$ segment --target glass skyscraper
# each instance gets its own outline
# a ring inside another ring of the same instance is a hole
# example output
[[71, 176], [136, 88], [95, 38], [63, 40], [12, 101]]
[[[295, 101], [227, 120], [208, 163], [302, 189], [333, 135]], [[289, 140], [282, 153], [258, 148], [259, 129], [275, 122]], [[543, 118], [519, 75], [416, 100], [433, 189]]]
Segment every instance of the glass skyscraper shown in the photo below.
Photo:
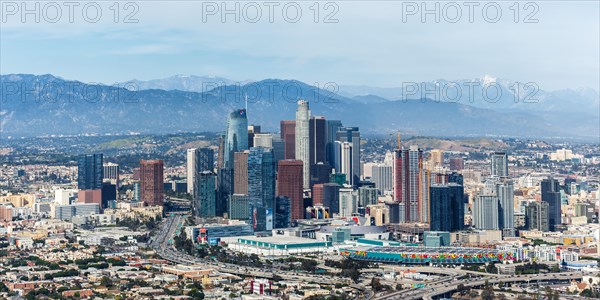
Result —
[[269, 208], [273, 208], [275, 195], [275, 163], [272, 149], [258, 147], [254, 147], [250, 149], [248, 156], [248, 199], [250, 207], [254, 208], [258, 207]]
[[83, 190], [92, 190], [101, 189], [103, 181], [103, 154], [90, 154], [88, 155], [81, 155], [78, 160], [78, 189]]
[[223, 163], [225, 168], [233, 168], [233, 153], [248, 149], [248, 123], [245, 109], [237, 109], [230, 113], [228, 120], [224, 146], [224, 159]]

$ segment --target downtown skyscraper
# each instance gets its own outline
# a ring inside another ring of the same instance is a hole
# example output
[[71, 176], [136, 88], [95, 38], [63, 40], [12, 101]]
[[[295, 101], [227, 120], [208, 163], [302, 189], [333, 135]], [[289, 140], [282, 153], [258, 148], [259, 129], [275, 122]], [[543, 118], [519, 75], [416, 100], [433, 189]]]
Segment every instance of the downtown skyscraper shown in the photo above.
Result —
[[494, 152], [491, 156], [491, 175], [493, 176], [504, 177], [508, 176], [508, 157], [506, 152]]
[[307, 101], [299, 100], [296, 113], [295, 132], [295, 159], [303, 161], [303, 189], [310, 189], [310, 115], [309, 105]]
[[278, 162], [277, 187], [277, 196], [284, 196], [290, 199], [291, 216], [292, 220], [302, 219], [304, 218], [303, 197], [303, 162], [298, 160], [282, 160]]
[[248, 194], [249, 204], [251, 208], [273, 208], [273, 203], [275, 196], [275, 185], [276, 181], [275, 174], [275, 164], [273, 156], [273, 150], [259, 147], [254, 147], [249, 150], [248, 157]]
[[422, 197], [421, 184], [421, 178], [423, 163], [423, 151], [416, 146], [412, 146], [408, 149], [397, 149], [394, 153], [394, 200], [399, 203], [400, 215], [400, 222], [420, 222], [420, 214]]
[[541, 201], [548, 203], [548, 226], [550, 231], [556, 231], [556, 226], [562, 224], [561, 217], [561, 204], [560, 185], [557, 179], [552, 178], [548, 178], [541, 181]]
[[358, 127], [340, 127], [336, 133], [337, 137], [337, 141], [344, 143], [349, 143], [351, 146], [351, 154], [349, 159], [351, 160], [351, 172], [347, 175], [352, 178], [348, 178], [348, 181], [352, 186], [357, 187], [360, 182], [361, 169], [360, 158], [360, 133]]
[[223, 155], [224, 155], [223, 163], [224, 167], [229, 169], [233, 168], [233, 157], [234, 153], [248, 149], [248, 122], [245, 109], [237, 109], [232, 112], [229, 115], [227, 123], [227, 128], [225, 136]]
[[149, 206], [163, 205], [164, 193], [164, 180], [163, 176], [164, 168], [164, 164], [162, 160], [140, 160], [140, 201]]
[[81, 155], [78, 159], [78, 189], [83, 190], [97, 190], [102, 188], [103, 178], [103, 154], [90, 154], [88, 155]]

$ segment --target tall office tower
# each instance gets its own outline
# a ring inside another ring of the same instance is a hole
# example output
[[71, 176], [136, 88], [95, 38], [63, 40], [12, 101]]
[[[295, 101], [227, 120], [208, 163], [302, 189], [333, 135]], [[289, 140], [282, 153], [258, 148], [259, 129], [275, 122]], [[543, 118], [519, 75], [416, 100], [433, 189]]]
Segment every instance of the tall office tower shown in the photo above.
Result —
[[140, 160], [140, 200], [147, 206], [163, 205], [164, 191], [164, 180], [163, 176], [164, 168], [164, 164], [162, 160]]
[[253, 208], [273, 208], [273, 204], [275, 196], [275, 168], [273, 158], [273, 153], [272, 149], [258, 147], [254, 147], [249, 150], [248, 159], [248, 187], [249, 205]]
[[217, 178], [218, 185], [217, 186], [216, 212], [219, 217], [229, 210], [227, 207], [230, 201], [230, 197], [234, 194], [234, 168], [222, 168], [218, 169]]
[[339, 188], [339, 215], [343, 217], [349, 217], [358, 212], [358, 196], [355, 190], [350, 187]]
[[228, 215], [230, 219], [243, 220], [248, 220], [250, 217], [250, 211], [248, 199], [248, 195], [233, 194], [229, 199], [228, 209]]
[[345, 174], [346, 180], [345, 184], [355, 185], [355, 182], [352, 180], [355, 180], [354, 171], [353, 167], [355, 166], [354, 161], [355, 161], [353, 148], [353, 144], [349, 142], [336, 141], [334, 144], [334, 166], [336, 173]]
[[197, 195], [193, 201], [193, 209], [196, 216], [201, 217], [216, 217], [216, 175], [211, 171], [203, 171], [197, 174]]
[[372, 167], [372, 181], [375, 183], [375, 187], [379, 190], [380, 194], [384, 194], [385, 192], [393, 190], [393, 169], [392, 165], [383, 164], [379, 164]]
[[200, 148], [196, 150], [196, 155], [195, 153], [196, 161], [195, 172], [198, 173], [205, 171], [209, 171], [214, 172], [214, 150], [213, 150], [209, 148]]
[[226, 134], [220, 134], [219, 139], [218, 151], [217, 158], [217, 170], [220, 170], [224, 168], [225, 147]]
[[[433, 172], [431, 172], [428, 166], [429, 162], [425, 162], [423, 167], [420, 170], [419, 180], [420, 180], [419, 187], [420, 185], [419, 191], [420, 189], [419, 196], [420, 200], [419, 213], [419, 218], [420, 222], [425, 223], [429, 223], [431, 219], [430, 217], [431, 215], [430, 206], [431, 202], [430, 200], [431, 194], [430, 189], [431, 185], [437, 183], [436, 178], [437, 175]], [[441, 184], [446, 184], [449, 182], [445, 179], [448, 177], [444, 174], [443, 178], [445, 178]]]
[[433, 184], [430, 189], [430, 217], [430, 230], [435, 231], [453, 231], [462, 230], [464, 227], [464, 190], [463, 186], [455, 183], [450, 183], [446, 184]]
[[309, 132], [310, 114], [309, 105], [307, 101], [300, 100], [302, 101], [298, 101], [298, 107], [296, 113], [295, 140], [295, 159], [303, 161], [303, 189], [310, 189], [310, 130]]
[[360, 179], [361, 170], [360, 153], [360, 144], [361, 142], [359, 128], [357, 127], [343, 127], [338, 129], [337, 133], [337, 140], [343, 142], [347, 142], [351, 144], [352, 156], [352, 172], [351, 174], [352, 178], [348, 181], [355, 187], [359, 185]]
[[292, 220], [302, 219], [304, 217], [303, 202], [303, 162], [299, 160], [282, 160], [278, 162], [277, 187], [277, 196], [284, 196], [290, 198], [291, 216]]
[[292, 221], [291, 212], [291, 202], [289, 198], [284, 196], [278, 196], [275, 198], [274, 221], [273, 228], [287, 228], [291, 226], [291, 219]]
[[476, 229], [489, 230], [499, 230], [499, 209], [498, 205], [499, 205], [498, 197], [494, 195], [479, 195], [475, 200], [473, 204], [473, 224]]
[[420, 214], [419, 216], [421, 201], [420, 196], [422, 192], [421, 190], [421, 180], [418, 179], [422, 173], [423, 155], [423, 151], [416, 146], [412, 146], [408, 149], [395, 150], [394, 173], [394, 197], [395, 201], [399, 202], [401, 211], [400, 216], [400, 222], [419, 222]]
[[311, 166], [320, 162], [326, 162], [326, 154], [327, 132], [327, 122], [325, 118], [319, 116], [315, 116], [310, 118], [309, 128], [310, 152], [310, 160]]
[[233, 174], [234, 178], [233, 191], [234, 194], [239, 194], [248, 195], [248, 157], [249, 151], [247, 150], [242, 152], [234, 152], [234, 170]]
[[295, 154], [295, 136], [296, 120], [284, 120], [280, 122], [280, 136], [284, 143], [284, 159], [296, 159]]
[[453, 171], [460, 171], [464, 169], [464, 161], [462, 157], [452, 157], [454, 158], [450, 158], [450, 170]]
[[118, 190], [119, 184], [119, 165], [114, 163], [107, 163], [103, 165], [103, 180], [107, 180], [111, 183], [115, 185]]
[[550, 230], [548, 222], [548, 218], [549, 206], [547, 202], [530, 202], [526, 208], [526, 228], [529, 230], [537, 230], [546, 232]]
[[83, 190], [94, 190], [101, 189], [103, 181], [103, 154], [90, 154], [88, 155], [81, 155], [78, 159], [78, 189]]
[[334, 143], [337, 139], [337, 131], [343, 126], [341, 120], [327, 120], [326, 123], [326, 160], [329, 164], [333, 166], [334, 150]]
[[491, 156], [491, 175], [493, 176], [506, 177], [509, 175], [508, 168], [508, 157], [506, 152], [494, 152]]
[[331, 213], [339, 213], [339, 193], [340, 185], [333, 183], [327, 183], [323, 184], [315, 184], [313, 187], [313, 206], [321, 206], [328, 207]]
[[224, 161], [223, 159], [224, 168], [233, 168], [233, 153], [249, 149], [248, 148], [248, 124], [246, 116], [246, 109], [237, 109], [230, 113], [229, 116], [227, 126], [226, 137], [224, 143]]
[[256, 145], [254, 143], [254, 136], [261, 133], [261, 126], [257, 125], [249, 125], [248, 128], [248, 148], [252, 147], [256, 147]]
[[366, 207], [369, 205], [373, 205], [378, 203], [378, 189], [371, 187], [360, 186], [358, 190], [359, 200], [359, 204], [358, 202], [359, 207]]
[[496, 194], [498, 198], [499, 202], [499, 228], [503, 230], [507, 236], [514, 236], [514, 186], [512, 180], [504, 177], [497, 182], [496, 187]]
[[274, 135], [272, 137], [272, 147], [273, 149], [275, 162], [285, 159], [285, 141], [278, 136]]
[[430, 151], [430, 155], [429, 166], [430, 170], [435, 170], [443, 166], [444, 152], [443, 150], [438, 149], [434, 149]]
[[556, 179], [548, 178], [541, 181], [541, 201], [548, 203], [548, 222], [550, 231], [556, 231], [556, 226], [562, 224], [561, 215], [561, 200], [560, 187], [559, 183]]
[[332, 169], [332, 167], [327, 163], [319, 162], [319, 163], [311, 165], [311, 178], [310, 182], [311, 188], [316, 184], [325, 183], [329, 182], [329, 177], [331, 173]]
[[187, 189], [187, 193], [193, 195], [194, 195], [195, 180], [196, 170], [196, 149], [194, 148], [190, 148], [192, 149], [187, 149], [186, 154], [186, 167]]
[[117, 189], [116, 185], [108, 182], [104, 182], [103, 185], [101, 195], [101, 204], [100, 208], [101, 210], [105, 209], [109, 207], [109, 202], [116, 201], [117, 199]]
[[253, 136], [253, 147], [273, 148], [273, 135], [270, 133], [255, 133]]

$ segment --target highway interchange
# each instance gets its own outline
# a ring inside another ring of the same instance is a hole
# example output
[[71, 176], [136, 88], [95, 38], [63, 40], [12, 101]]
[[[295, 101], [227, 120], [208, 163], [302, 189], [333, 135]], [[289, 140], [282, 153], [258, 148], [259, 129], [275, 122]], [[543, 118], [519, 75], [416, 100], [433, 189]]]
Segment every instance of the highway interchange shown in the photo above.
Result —
[[[397, 271], [404, 269], [410, 269], [421, 273], [441, 275], [441, 278], [428, 282], [425, 288], [414, 288], [397, 291], [374, 293], [369, 289], [368, 280], [363, 279], [361, 284], [352, 284], [349, 279], [328, 275], [314, 275], [276, 269], [264, 270], [258, 268], [246, 267], [203, 259], [186, 254], [176, 250], [173, 244], [173, 238], [182, 230], [187, 215], [176, 214], [166, 218], [155, 235], [150, 242], [150, 246], [155, 250], [157, 254], [165, 259], [178, 264], [192, 265], [214, 270], [224, 273], [246, 276], [268, 278], [278, 277], [287, 280], [297, 280], [301, 278], [305, 281], [331, 285], [340, 284], [361, 290], [365, 294], [364, 299], [401, 299], [405, 300], [418, 299], [431, 299], [454, 292], [461, 283], [466, 287], [478, 288], [484, 285], [487, 280], [490, 284], [507, 283], [519, 283], [562, 282], [583, 278], [584, 272], [570, 272], [513, 276], [505, 275], [488, 274], [451, 268], [423, 267], [416, 266], [404, 267], [393, 265], [381, 265], [382, 270]], [[392, 284], [395, 282], [386, 282], [382, 278], [382, 283]]]

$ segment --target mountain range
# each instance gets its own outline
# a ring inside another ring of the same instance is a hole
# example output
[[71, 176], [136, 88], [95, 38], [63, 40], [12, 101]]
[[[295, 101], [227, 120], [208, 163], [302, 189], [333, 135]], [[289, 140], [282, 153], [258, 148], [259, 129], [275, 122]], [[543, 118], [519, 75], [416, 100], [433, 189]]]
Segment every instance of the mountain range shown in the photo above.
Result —
[[[312, 114], [340, 120], [347, 126], [359, 126], [362, 132], [386, 134], [399, 130], [412, 134], [443, 136], [498, 136], [576, 138], [597, 141], [600, 127], [600, 103], [598, 93], [591, 89], [566, 90], [550, 92], [537, 89], [535, 95], [536, 103], [524, 103], [522, 95], [529, 91], [523, 84], [489, 77], [473, 80], [451, 81], [440, 80], [405, 85], [399, 88], [377, 88], [365, 86], [327, 86], [319, 88], [294, 80], [269, 79], [239, 82], [223, 78], [179, 75], [163, 79], [147, 81], [132, 80], [114, 85], [88, 84], [51, 75], [9, 74], [0, 76], [1, 93], [0, 108], [0, 138], [7, 136], [28, 136], [95, 133], [168, 133], [186, 131], [221, 131], [225, 129], [227, 114], [235, 108], [248, 107], [249, 123], [262, 125], [265, 130], [279, 131], [279, 120], [295, 119], [296, 100], [303, 99], [309, 101]], [[455, 85], [476, 86], [470, 98], [466, 89], [459, 98], [451, 92]], [[480, 95], [487, 90], [489, 94], [500, 89], [502, 95], [494, 103]], [[433, 93], [435, 86], [453, 100], [441, 99]], [[422, 94], [415, 87], [430, 92]]]

